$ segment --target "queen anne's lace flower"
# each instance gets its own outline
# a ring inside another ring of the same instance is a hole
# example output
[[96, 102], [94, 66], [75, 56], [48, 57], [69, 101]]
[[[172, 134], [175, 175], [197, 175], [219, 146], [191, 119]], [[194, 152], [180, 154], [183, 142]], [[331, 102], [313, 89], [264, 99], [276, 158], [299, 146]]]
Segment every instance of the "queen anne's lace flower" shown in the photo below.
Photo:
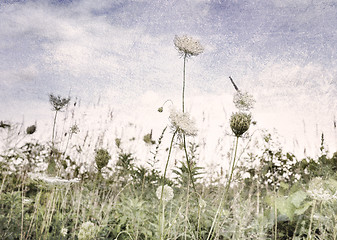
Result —
[[204, 50], [203, 46], [201, 45], [199, 41], [194, 39], [191, 37], [185, 35], [180, 37], [179, 36], [175, 36], [174, 40], [174, 44], [177, 49], [182, 55], [186, 55], [188, 57], [192, 56], [196, 56], [202, 53]]
[[254, 106], [255, 101], [252, 95], [251, 95], [247, 92], [245, 92], [237, 91], [233, 98], [233, 102], [236, 107], [240, 110], [244, 111], [248, 111], [252, 109]]
[[308, 190], [307, 192], [312, 199], [319, 201], [323, 201], [327, 202], [328, 201], [337, 200], [337, 193], [336, 191], [333, 195], [331, 191], [331, 190], [326, 187], [326, 183], [319, 177], [317, 177], [310, 181]]
[[[173, 200], [174, 195], [173, 190], [170, 186], [166, 185], [164, 185], [162, 200], [165, 202], [169, 202], [172, 198]], [[163, 186], [159, 186], [156, 191], [156, 195], [159, 200], [161, 199], [162, 187]]]
[[81, 240], [89, 240], [94, 239], [96, 232], [96, 228], [95, 224], [89, 221], [87, 222], [85, 222], [81, 225], [80, 230], [78, 235], [78, 239]]
[[189, 114], [177, 111], [175, 108], [171, 108], [170, 115], [169, 117], [171, 122], [171, 127], [173, 131], [176, 131], [181, 134], [184, 134], [188, 136], [196, 136], [197, 134], [197, 129], [195, 125], [195, 121], [192, 119], [191, 119]]

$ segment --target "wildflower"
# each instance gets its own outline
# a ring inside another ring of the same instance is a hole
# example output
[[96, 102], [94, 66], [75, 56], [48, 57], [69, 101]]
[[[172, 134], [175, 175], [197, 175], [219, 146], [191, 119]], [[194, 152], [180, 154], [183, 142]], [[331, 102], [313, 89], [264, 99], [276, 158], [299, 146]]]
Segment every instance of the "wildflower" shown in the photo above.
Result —
[[232, 114], [230, 121], [230, 126], [235, 136], [240, 137], [248, 130], [251, 122], [251, 115], [243, 112], [239, 112]]
[[188, 136], [196, 136], [197, 134], [197, 129], [195, 125], [195, 121], [192, 119], [191, 119], [189, 114], [188, 113], [178, 112], [175, 108], [171, 108], [170, 115], [169, 117], [171, 122], [171, 127], [173, 131], [177, 131], [178, 133], [187, 135]]
[[67, 105], [68, 105], [69, 101], [70, 101], [70, 97], [68, 98], [61, 98], [61, 96], [55, 96], [52, 94], [50, 94], [49, 97], [49, 102], [50, 102], [52, 106], [54, 111], [59, 111]]
[[337, 200], [337, 193], [336, 191], [333, 195], [332, 193], [327, 187], [324, 181], [320, 177], [316, 177], [309, 183], [309, 187], [307, 192], [312, 199], [319, 201], [325, 201], [325, 202], [333, 200]]
[[252, 95], [251, 95], [247, 92], [245, 92], [237, 91], [233, 98], [233, 102], [236, 107], [240, 110], [244, 111], [248, 111], [253, 108], [255, 101]]
[[63, 227], [60, 232], [63, 237], [66, 237], [68, 230], [67, 228]]
[[77, 124], [73, 124], [75, 125], [71, 126], [70, 131], [72, 134], [78, 134], [76, 133], [80, 132], [79, 128]]
[[[166, 185], [164, 185], [163, 193], [162, 198], [162, 200], [165, 202], [169, 202], [172, 198], [173, 200], [174, 195], [173, 190], [170, 186]], [[162, 186], [158, 187], [156, 191], [156, 195], [159, 200], [161, 199], [162, 190]]]
[[78, 235], [78, 239], [81, 240], [87, 240], [94, 239], [95, 237], [96, 230], [96, 226], [92, 222], [88, 221], [89, 222], [85, 222], [81, 225], [80, 230]]
[[181, 37], [177, 36], [175, 36], [174, 40], [174, 44], [177, 49], [179, 53], [188, 57], [192, 56], [196, 56], [202, 53], [204, 50], [203, 46], [201, 45], [199, 41], [185, 35]]

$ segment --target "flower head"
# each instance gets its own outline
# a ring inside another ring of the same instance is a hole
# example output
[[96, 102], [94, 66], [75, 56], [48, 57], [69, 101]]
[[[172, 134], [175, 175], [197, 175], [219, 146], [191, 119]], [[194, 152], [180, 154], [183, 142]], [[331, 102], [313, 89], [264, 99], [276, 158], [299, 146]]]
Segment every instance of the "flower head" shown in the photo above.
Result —
[[70, 102], [70, 97], [66, 98], [61, 98], [61, 96], [55, 96], [52, 94], [50, 94], [49, 97], [49, 101], [52, 106], [54, 111], [59, 111], [63, 109], [67, 104], [68, 106], [69, 100]]
[[178, 133], [187, 135], [188, 136], [196, 136], [197, 134], [197, 129], [195, 125], [195, 121], [192, 119], [191, 119], [189, 114], [178, 111], [174, 108], [171, 108], [170, 115], [169, 117], [171, 122], [171, 127], [173, 131], [177, 131]]
[[186, 55], [188, 57], [192, 56], [196, 56], [202, 53], [204, 50], [203, 46], [201, 45], [199, 41], [185, 35], [184, 35], [180, 37], [179, 36], [175, 36], [174, 40], [174, 44], [177, 49], [182, 55]]
[[172, 198], [173, 200], [174, 195], [173, 190], [170, 186], [166, 185], [165, 184], [163, 189], [162, 190], [162, 186], [159, 186], [156, 191], [156, 195], [159, 200], [161, 199], [161, 196], [163, 190], [162, 200], [165, 202], [169, 202]]
[[81, 240], [89, 240], [94, 239], [96, 231], [96, 227], [93, 222], [87, 221], [89, 222], [85, 222], [81, 225], [80, 230], [78, 235], [78, 239]]
[[248, 111], [254, 107], [255, 100], [254, 100], [253, 96], [246, 92], [237, 91], [233, 98], [234, 105], [240, 110], [244, 111]]
[[243, 112], [239, 112], [232, 114], [230, 121], [230, 126], [235, 136], [240, 137], [248, 130], [251, 122], [251, 115]]
[[337, 200], [337, 192], [333, 193], [327, 186], [327, 182], [323, 181], [322, 178], [318, 177], [316, 177], [310, 181], [308, 190], [307, 192], [312, 199], [319, 201], [326, 201], [324, 202], [330, 201]]

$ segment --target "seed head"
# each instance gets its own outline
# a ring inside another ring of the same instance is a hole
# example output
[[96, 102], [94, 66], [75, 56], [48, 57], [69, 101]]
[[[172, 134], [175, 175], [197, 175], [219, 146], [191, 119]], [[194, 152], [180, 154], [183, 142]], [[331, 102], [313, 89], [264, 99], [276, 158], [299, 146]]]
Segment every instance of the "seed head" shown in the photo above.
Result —
[[232, 114], [232, 115], [230, 119], [230, 126], [235, 136], [240, 137], [248, 130], [251, 122], [251, 115], [243, 112], [239, 112]]
[[194, 39], [191, 37], [184, 35], [180, 37], [179, 36], [175, 36], [174, 40], [174, 44], [179, 53], [183, 55], [186, 55], [187, 57], [196, 56], [202, 53], [204, 50], [203, 46], [201, 45], [199, 41]]

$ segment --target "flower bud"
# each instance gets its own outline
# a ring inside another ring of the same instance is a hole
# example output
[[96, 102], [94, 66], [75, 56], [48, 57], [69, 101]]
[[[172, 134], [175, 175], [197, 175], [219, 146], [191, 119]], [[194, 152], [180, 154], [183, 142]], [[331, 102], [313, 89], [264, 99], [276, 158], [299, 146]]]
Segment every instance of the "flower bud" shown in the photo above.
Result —
[[251, 115], [243, 112], [238, 112], [233, 114], [232, 115], [230, 121], [230, 126], [232, 130], [236, 137], [241, 137], [249, 128], [251, 121]]

